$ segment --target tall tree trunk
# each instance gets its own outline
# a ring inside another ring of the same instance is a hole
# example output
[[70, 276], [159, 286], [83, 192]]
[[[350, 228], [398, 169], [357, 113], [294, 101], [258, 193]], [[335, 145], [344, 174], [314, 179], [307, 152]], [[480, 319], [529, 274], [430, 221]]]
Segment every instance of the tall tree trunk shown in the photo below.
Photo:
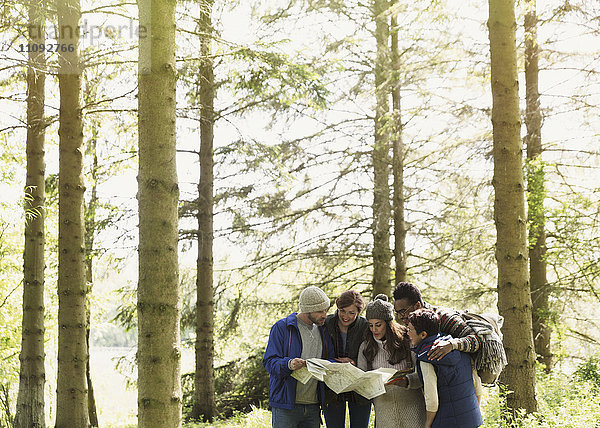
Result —
[[93, 272], [94, 250], [94, 240], [96, 229], [96, 208], [98, 204], [97, 189], [98, 180], [97, 175], [98, 169], [97, 146], [98, 128], [99, 124], [92, 119], [91, 136], [87, 150], [92, 156], [91, 181], [91, 189], [90, 198], [85, 211], [86, 233], [86, 281], [88, 288], [88, 295], [86, 301], [86, 343], [88, 350], [88, 355], [86, 363], [86, 376], [88, 391], [88, 410], [90, 423], [91, 427], [98, 427], [99, 425], [90, 368], [89, 343], [91, 324], [91, 309], [90, 300], [93, 288], [94, 278]]
[[87, 397], [86, 364], [88, 353], [86, 342], [86, 291], [85, 262], [84, 187], [82, 171], [83, 161], [83, 134], [81, 102], [81, 76], [78, 51], [79, 45], [78, 27], [80, 16], [79, 0], [64, 0], [57, 3], [59, 34], [59, 44], [66, 49], [59, 54], [60, 123], [59, 128], [59, 240], [58, 294], [59, 298], [58, 321], [59, 327], [56, 428], [87, 428], [89, 424]]
[[[44, 407], [45, 361], [44, 340], [44, 277], [45, 259], [44, 255], [45, 243], [44, 233], [45, 175], [45, 163], [44, 159], [45, 133], [44, 108], [45, 98], [45, 74], [46, 60], [44, 51], [29, 51], [27, 81], [27, 136], [26, 147], [27, 167], [25, 208], [34, 215], [29, 216], [25, 226], [22, 337], [22, 344], [20, 358], [20, 376], [15, 423], [16, 428], [45, 428]], [[45, 44], [45, 17], [39, 1], [31, 0], [29, 4], [29, 44]]]
[[535, 395], [535, 356], [532, 333], [531, 300], [527, 266], [527, 244], [523, 168], [516, 54], [514, 0], [489, 0], [489, 28], [493, 106], [492, 112], [495, 204], [494, 209], [497, 235], [496, 258], [498, 265], [498, 311], [505, 319], [503, 331], [508, 364], [503, 373], [502, 379], [510, 392], [507, 396], [507, 405], [512, 410], [523, 408], [527, 412], [534, 412], [537, 407]]
[[214, 104], [214, 79], [211, 47], [212, 39], [212, 24], [211, 19], [213, 0], [206, 0], [201, 3], [201, 13], [199, 21], [201, 48], [201, 62], [199, 76], [199, 100], [201, 109], [200, 126], [201, 133], [200, 152], [200, 179], [198, 187], [198, 203], [197, 210], [198, 234], [197, 283], [195, 365], [195, 377], [194, 402], [191, 417], [198, 420], [212, 420], [216, 412], [214, 378], [214, 342], [213, 333], [214, 327], [213, 264], [213, 150]]
[[527, 166], [529, 246], [530, 279], [532, 300], [533, 334], [536, 352], [539, 360], [544, 365], [547, 372], [551, 372], [552, 364], [550, 314], [549, 296], [550, 292], [546, 274], [546, 242], [544, 205], [545, 193], [545, 181], [544, 166], [541, 160], [542, 148], [541, 132], [542, 122], [538, 84], [539, 71], [538, 62], [539, 48], [537, 40], [537, 25], [536, 0], [526, 0], [526, 13], [524, 22], [525, 34], [525, 70], [526, 88]]
[[180, 377], [180, 314], [181, 310], [178, 262], [178, 201], [179, 193], [176, 166], [176, 73], [175, 50], [175, 15], [176, 1], [140, 0], [138, 4], [141, 28], [147, 29], [147, 37], [140, 37], [139, 58], [139, 163], [138, 186], [139, 224], [139, 269], [137, 310], [138, 314], [138, 427], [143, 428], [172, 428], [181, 426], [182, 399]]
[[[392, 106], [393, 110], [392, 121], [392, 133], [393, 155], [392, 162], [393, 184], [393, 213], [394, 235], [395, 283], [407, 281], [406, 250], [406, 227], [404, 207], [404, 145], [402, 135], [401, 94], [400, 75], [400, 60], [398, 48], [398, 27], [396, 15], [392, 15], [391, 20], [391, 37], [392, 93]], [[391, 5], [395, 4], [397, 0], [392, 0]]]
[[374, 145], [372, 154], [374, 173], [373, 224], [373, 296], [382, 293], [387, 295], [391, 293], [390, 273], [391, 253], [389, 241], [390, 237], [390, 224], [391, 214], [389, 181], [390, 171], [390, 145], [389, 132], [386, 125], [388, 119], [389, 107], [388, 99], [389, 93], [388, 77], [389, 63], [389, 50], [388, 45], [389, 29], [386, 12], [389, 2], [382, 0], [375, 0], [373, 10], [376, 23], [376, 31], [377, 55], [375, 67], [375, 87], [376, 101]]

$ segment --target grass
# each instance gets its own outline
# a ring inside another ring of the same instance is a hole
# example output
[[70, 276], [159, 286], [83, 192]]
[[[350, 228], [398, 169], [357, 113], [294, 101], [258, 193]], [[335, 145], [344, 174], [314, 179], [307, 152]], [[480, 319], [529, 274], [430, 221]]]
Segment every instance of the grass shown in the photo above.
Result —
[[[522, 415], [515, 419], [506, 420], [502, 418], [498, 387], [484, 389], [484, 395], [482, 401], [482, 410], [484, 421], [483, 428], [600, 428], [600, 385], [590, 379], [577, 379], [571, 376], [566, 376], [558, 372], [547, 375], [540, 371], [538, 375], [537, 386], [538, 412], [531, 415]], [[261, 408], [254, 408], [248, 413], [239, 413], [228, 419], [215, 421], [211, 423], [190, 423], [184, 424], [183, 428], [271, 428], [271, 414], [269, 410]], [[137, 425], [126, 424], [111, 427], [114, 428], [135, 428]], [[374, 420], [372, 415], [370, 426], [372, 428]]]
[[592, 382], [585, 380], [577, 381], [560, 373], [553, 373], [548, 375], [538, 372], [537, 389], [538, 412], [530, 415], [521, 414], [519, 418], [508, 420], [502, 420], [500, 406], [501, 401], [498, 395], [498, 388], [491, 389], [482, 406], [484, 417], [484, 428], [500, 427], [513, 428], [600, 428], [600, 388]]
[[223, 428], [267, 428], [271, 427], [271, 413], [269, 410], [258, 408], [253, 408], [251, 412], [246, 414], [240, 413], [226, 420], [217, 420], [212, 423], [199, 423], [185, 424], [184, 428], [202, 428], [206, 427]]
[[[600, 428], [600, 388], [592, 382], [583, 380], [576, 381], [560, 373], [553, 373], [549, 375], [539, 372], [537, 386], [538, 412], [531, 415], [522, 415], [518, 418], [510, 420], [504, 420], [501, 415], [499, 391], [498, 387], [490, 388], [485, 388], [482, 403], [482, 410], [484, 421], [483, 428]], [[211, 423], [183, 425], [186, 428], [271, 428], [271, 415], [269, 410], [258, 408], [254, 408], [250, 413], [237, 415], [227, 420], [219, 420]], [[370, 426], [374, 425], [372, 416]]]

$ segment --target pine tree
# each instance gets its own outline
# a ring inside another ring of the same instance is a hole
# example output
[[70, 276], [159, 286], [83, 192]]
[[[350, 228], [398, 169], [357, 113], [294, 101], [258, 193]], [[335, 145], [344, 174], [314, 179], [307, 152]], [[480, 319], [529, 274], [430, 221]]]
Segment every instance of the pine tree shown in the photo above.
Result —
[[198, 188], [197, 219], [198, 226], [197, 237], [198, 250], [196, 288], [197, 293], [196, 308], [195, 380], [194, 389], [194, 403], [191, 414], [191, 418], [211, 421], [216, 414], [214, 375], [214, 307], [213, 282], [213, 213], [214, 207], [213, 186], [214, 182], [213, 163], [213, 131], [215, 118], [214, 111], [214, 80], [211, 44], [212, 40], [212, 14], [213, 0], [206, 0], [201, 3], [199, 26], [201, 47], [198, 89], [200, 109], [200, 126], [201, 136], [199, 157], [200, 177]]
[[138, 98], [139, 130], [139, 163], [138, 186], [139, 226], [139, 267], [137, 311], [138, 315], [138, 427], [143, 428], [171, 428], [181, 426], [182, 401], [180, 379], [180, 300], [178, 258], [178, 215], [177, 211], [179, 192], [176, 167], [176, 79], [175, 46], [175, 15], [176, 1], [140, 0], [139, 4], [140, 30], [145, 29], [148, 35], [140, 36], [139, 57], [139, 94]]
[[[94, 245], [96, 230], [96, 210], [98, 206], [98, 196], [97, 192], [98, 184], [98, 162], [97, 151], [98, 128], [99, 124], [96, 120], [92, 119], [91, 137], [88, 143], [86, 152], [90, 153], [92, 158], [91, 177], [91, 190], [89, 200], [85, 207], [85, 217], [86, 233], [85, 240], [86, 256], [85, 260], [86, 268], [86, 283], [88, 287], [88, 297], [86, 300], [86, 318], [87, 322], [86, 335], [86, 343], [89, 350], [89, 343], [91, 327], [91, 304], [90, 299], [92, 292], [94, 281]], [[94, 391], [91, 374], [89, 352], [86, 364], [86, 378], [88, 390], [88, 410], [90, 423], [91, 427], [98, 427], [99, 425]]]
[[376, 96], [374, 145], [372, 154], [374, 175], [373, 206], [373, 296], [381, 293], [389, 295], [391, 291], [390, 275], [391, 251], [389, 246], [391, 213], [389, 180], [390, 176], [390, 137], [387, 122], [389, 118], [389, 105], [388, 101], [389, 93], [389, 27], [387, 16], [387, 1], [375, 0], [373, 6], [373, 12], [376, 25], [375, 35], [377, 46], [377, 53], [375, 67], [375, 92]]
[[508, 364], [503, 372], [502, 380], [510, 391], [507, 395], [507, 406], [514, 411], [520, 408], [533, 413], [537, 407], [535, 395], [535, 354], [533, 342], [531, 318], [531, 302], [527, 266], [527, 243], [522, 150], [517, 71], [514, 0], [489, 0], [489, 33], [491, 60], [493, 147], [494, 169], [493, 185], [495, 192], [494, 214], [497, 234], [496, 257], [498, 268], [498, 310], [505, 320], [503, 331]]
[[81, 75], [79, 59], [79, 34], [78, 27], [81, 14], [79, 0], [65, 0], [57, 3], [59, 44], [62, 48], [59, 57], [59, 89], [60, 95], [59, 138], [59, 244], [58, 291], [59, 300], [58, 321], [59, 327], [56, 428], [87, 428], [89, 424], [86, 372], [88, 353], [86, 342], [86, 299], [85, 254], [84, 193], [85, 189], [83, 179], [83, 130], [81, 100]]
[[[44, 273], [45, 263], [44, 250], [45, 246], [44, 231], [45, 214], [44, 210], [45, 198], [45, 125], [44, 114], [45, 92], [45, 74], [46, 60], [44, 51], [30, 51], [28, 55], [27, 84], [27, 145], [26, 210], [30, 212], [27, 219], [25, 228], [23, 298], [22, 342], [20, 358], [20, 377], [15, 424], [17, 428], [45, 428], [44, 399], [45, 370], [44, 365], [45, 356], [44, 345]], [[36, 0], [31, 0], [28, 5], [29, 29], [28, 44], [45, 44], [45, 18], [42, 4]]]
[[527, 188], [529, 239], [529, 268], [531, 288], [533, 325], [533, 334], [536, 352], [548, 372], [552, 367], [551, 337], [549, 297], [550, 295], [546, 272], [546, 242], [544, 202], [545, 198], [545, 180], [544, 165], [542, 161], [542, 140], [541, 136], [542, 116], [540, 105], [540, 96], [538, 88], [539, 70], [538, 60], [539, 54], [539, 47], [537, 37], [537, 23], [536, 0], [526, 0], [525, 31], [525, 72], [526, 94], [526, 115], [525, 120], [527, 131], [525, 139], [527, 147]]
[[[393, 203], [394, 254], [395, 264], [395, 283], [407, 281], [406, 246], [406, 234], [404, 186], [404, 146], [402, 132], [402, 127], [400, 73], [400, 56], [398, 44], [398, 26], [396, 14], [392, 14], [390, 23], [391, 51], [391, 71], [392, 75], [391, 82], [392, 108], [391, 127], [392, 133], [391, 137], [392, 147]], [[395, 6], [397, 0], [392, 0], [391, 9]]]

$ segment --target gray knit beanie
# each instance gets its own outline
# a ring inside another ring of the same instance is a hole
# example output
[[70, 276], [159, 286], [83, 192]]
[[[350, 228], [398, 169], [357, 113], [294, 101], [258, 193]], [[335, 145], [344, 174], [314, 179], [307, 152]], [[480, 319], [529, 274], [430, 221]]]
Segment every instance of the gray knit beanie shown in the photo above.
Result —
[[366, 317], [368, 320], [373, 319], [380, 319], [386, 321], [390, 321], [394, 319], [394, 309], [392, 304], [388, 301], [388, 297], [384, 294], [380, 294], [375, 297], [375, 299], [368, 304], [366, 308]]
[[309, 286], [302, 291], [299, 298], [299, 313], [305, 313], [318, 312], [326, 310], [330, 307], [330, 300], [325, 293], [319, 288], [315, 286]]

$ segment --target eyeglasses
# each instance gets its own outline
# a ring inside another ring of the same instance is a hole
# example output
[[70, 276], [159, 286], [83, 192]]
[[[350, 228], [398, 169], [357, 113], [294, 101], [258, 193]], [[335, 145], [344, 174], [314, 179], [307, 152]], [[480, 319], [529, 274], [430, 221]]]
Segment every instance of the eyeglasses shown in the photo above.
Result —
[[411, 312], [411, 309], [415, 306], [413, 305], [410, 306], [404, 309], [396, 310], [395, 311], [398, 316], [402, 317]]

